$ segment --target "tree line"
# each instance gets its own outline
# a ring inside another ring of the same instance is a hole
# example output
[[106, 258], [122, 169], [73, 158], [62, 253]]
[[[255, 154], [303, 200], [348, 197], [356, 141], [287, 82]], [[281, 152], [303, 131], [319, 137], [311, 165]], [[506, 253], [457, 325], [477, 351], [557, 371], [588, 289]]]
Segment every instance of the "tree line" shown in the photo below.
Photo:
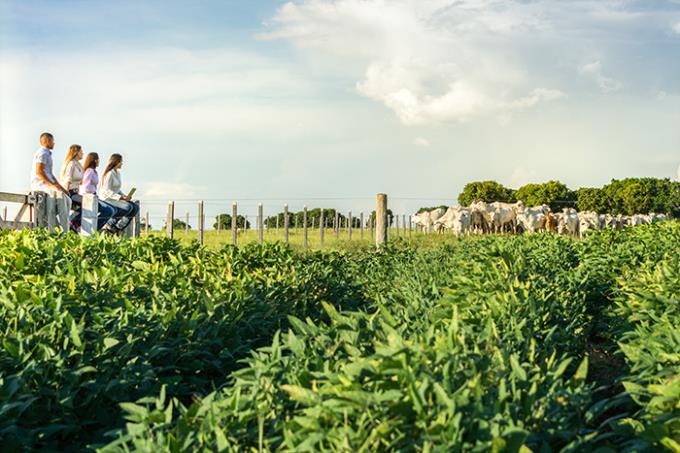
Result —
[[552, 211], [560, 211], [564, 208], [575, 208], [579, 211], [594, 211], [600, 213], [631, 215], [639, 213], [668, 213], [675, 217], [680, 216], [680, 182], [672, 181], [668, 178], [627, 178], [620, 180], [614, 180], [600, 188], [587, 187], [571, 190], [562, 182], [553, 180], [543, 183], [527, 184], [517, 189], [508, 188], [495, 181], [477, 181], [466, 184], [463, 190], [458, 196], [458, 203], [462, 206], [468, 206], [475, 201], [493, 202], [498, 201], [511, 203], [522, 200], [526, 206], [549, 205]]
[[[343, 227], [345, 227], [349, 213], [343, 214], [333, 208], [323, 208], [323, 223], [325, 228], [334, 228], [336, 213], [340, 223]], [[285, 212], [279, 212], [279, 213], [265, 217], [263, 221], [265, 227], [269, 229], [273, 229], [277, 227], [283, 228], [285, 223]], [[304, 211], [288, 211], [288, 227], [304, 227]], [[321, 219], [321, 208], [307, 209], [307, 227], [319, 227]], [[227, 229], [231, 228], [231, 215], [224, 213], [217, 216], [213, 225], [214, 229]], [[251, 217], [253, 223], [242, 215], [238, 215], [236, 222], [238, 228], [243, 228], [245, 224], [247, 228], [252, 228], [256, 226], [254, 222], [256, 219]], [[352, 213], [352, 228], [361, 228], [359, 213]], [[388, 224], [391, 225], [394, 218], [392, 211], [388, 209], [387, 213], [388, 219]], [[374, 221], [375, 217], [375, 211], [372, 211], [365, 221]]]

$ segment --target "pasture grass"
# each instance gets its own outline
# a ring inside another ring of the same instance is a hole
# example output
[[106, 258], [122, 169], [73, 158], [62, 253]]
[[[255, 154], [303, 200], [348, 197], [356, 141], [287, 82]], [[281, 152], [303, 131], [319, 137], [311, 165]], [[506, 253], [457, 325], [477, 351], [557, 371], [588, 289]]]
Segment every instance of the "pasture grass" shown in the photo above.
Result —
[[[342, 229], [337, 236], [332, 228], [327, 228], [324, 234], [324, 242], [322, 247], [319, 229], [308, 230], [308, 248], [316, 250], [322, 249], [329, 250], [357, 250], [374, 246], [374, 236], [369, 228], [363, 231], [363, 237], [360, 229], [356, 228], [352, 230], [351, 238], [346, 230]], [[435, 246], [442, 243], [458, 241], [452, 233], [437, 234], [411, 230], [411, 231], [400, 229], [398, 235], [395, 228], [391, 228], [388, 233], [388, 240], [394, 240], [419, 246]], [[226, 231], [208, 230], [204, 232], [204, 244], [208, 249], [217, 250], [233, 243], [231, 230]], [[289, 243], [292, 248], [302, 251], [304, 242], [303, 228], [289, 228]], [[176, 230], [173, 237], [186, 245], [198, 241], [198, 230]], [[258, 242], [258, 234], [256, 230], [249, 229], [238, 233], [237, 241], [239, 245]], [[273, 229], [264, 231], [263, 241], [267, 243], [284, 242], [284, 234], [283, 229], [277, 230]], [[154, 230], [147, 234], [155, 236], [164, 236], [166, 231]]]

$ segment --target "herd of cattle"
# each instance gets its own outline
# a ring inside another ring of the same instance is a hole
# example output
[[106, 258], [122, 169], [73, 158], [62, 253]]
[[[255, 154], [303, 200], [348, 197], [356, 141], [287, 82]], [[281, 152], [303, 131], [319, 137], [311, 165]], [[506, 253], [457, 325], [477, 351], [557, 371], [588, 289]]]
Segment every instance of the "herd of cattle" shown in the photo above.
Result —
[[440, 233], [449, 230], [456, 234], [473, 234], [511, 232], [515, 233], [534, 232], [544, 230], [572, 236], [583, 236], [586, 231], [600, 229], [619, 229], [629, 225], [639, 225], [664, 220], [667, 216], [663, 214], [637, 214], [632, 216], [601, 214], [587, 211], [579, 212], [572, 208], [565, 208], [560, 212], [552, 212], [548, 205], [526, 207], [523, 202], [510, 203], [496, 202], [488, 203], [479, 201], [473, 203], [468, 207], [451, 207], [447, 209], [440, 208], [421, 212], [412, 216], [412, 221], [428, 232], [433, 231]]

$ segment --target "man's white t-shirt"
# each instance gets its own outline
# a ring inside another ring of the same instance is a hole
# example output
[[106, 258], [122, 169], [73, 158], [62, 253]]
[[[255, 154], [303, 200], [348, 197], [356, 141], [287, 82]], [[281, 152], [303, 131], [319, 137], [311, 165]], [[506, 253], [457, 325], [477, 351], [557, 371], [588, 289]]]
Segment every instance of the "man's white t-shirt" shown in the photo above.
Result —
[[54, 190], [54, 188], [46, 184], [38, 175], [36, 171], [37, 164], [41, 163], [44, 164], [44, 171], [47, 178], [52, 182], [56, 182], [56, 179], [53, 174], [53, 166], [52, 151], [47, 148], [41, 147], [35, 153], [31, 170], [31, 189], [35, 191], [43, 191]]

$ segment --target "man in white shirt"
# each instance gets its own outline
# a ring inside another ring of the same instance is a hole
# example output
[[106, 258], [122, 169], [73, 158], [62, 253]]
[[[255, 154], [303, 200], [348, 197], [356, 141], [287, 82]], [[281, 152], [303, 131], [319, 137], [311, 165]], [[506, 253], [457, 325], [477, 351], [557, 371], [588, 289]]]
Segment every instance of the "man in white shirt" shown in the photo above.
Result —
[[31, 189], [34, 191], [42, 191], [46, 192], [55, 191], [59, 191], [68, 196], [68, 192], [58, 183], [53, 173], [53, 163], [52, 152], [54, 145], [54, 139], [52, 134], [46, 132], [40, 135], [40, 147], [36, 152], [33, 159], [33, 163], [31, 171]]
[[[56, 209], [60, 225], [69, 225], [69, 215], [71, 208], [71, 200], [68, 191], [59, 184], [53, 173], [53, 167], [52, 150], [54, 147], [54, 139], [52, 134], [45, 132], [40, 135], [40, 143], [41, 147], [37, 150], [34, 156], [31, 172], [31, 190], [44, 192], [49, 195], [47, 202], [47, 208], [51, 210]], [[57, 193], [64, 194], [59, 197], [54, 197]]]

